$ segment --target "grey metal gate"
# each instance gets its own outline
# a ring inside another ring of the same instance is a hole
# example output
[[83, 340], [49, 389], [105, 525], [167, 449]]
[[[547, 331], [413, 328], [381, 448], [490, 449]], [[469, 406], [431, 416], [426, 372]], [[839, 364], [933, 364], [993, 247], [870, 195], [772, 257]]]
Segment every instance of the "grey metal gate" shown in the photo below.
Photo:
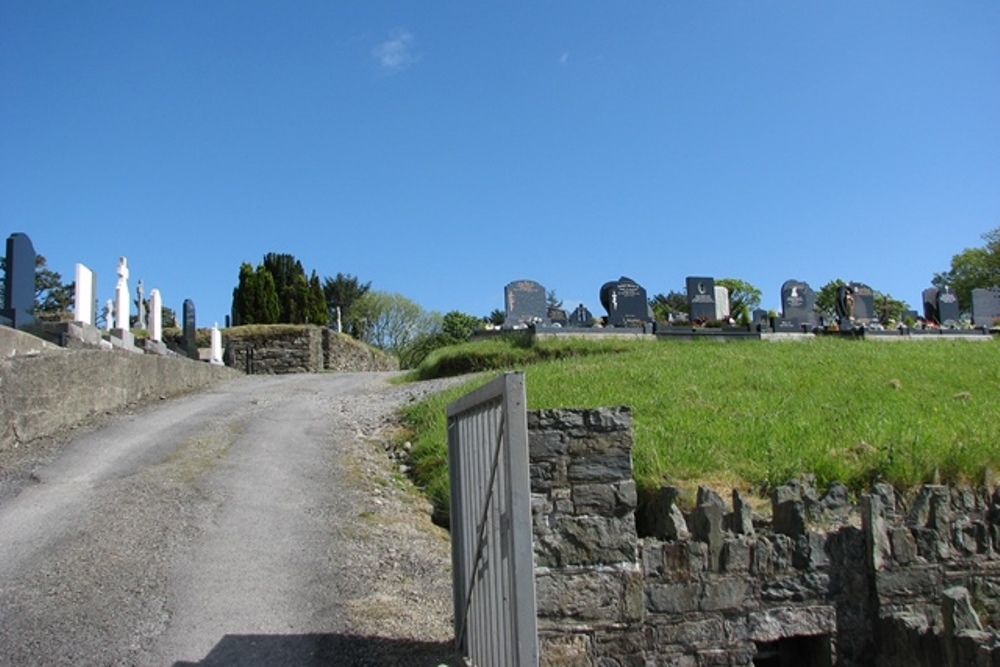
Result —
[[456, 647], [478, 667], [526, 667], [538, 664], [538, 650], [531, 519], [526, 408], [524, 376], [520, 373], [507, 373], [447, 406], [455, 629]]

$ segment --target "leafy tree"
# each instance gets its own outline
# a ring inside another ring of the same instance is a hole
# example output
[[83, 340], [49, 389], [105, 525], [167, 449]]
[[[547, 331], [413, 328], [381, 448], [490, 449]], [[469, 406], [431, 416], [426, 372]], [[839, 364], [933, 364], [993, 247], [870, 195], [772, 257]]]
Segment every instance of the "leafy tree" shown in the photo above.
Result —
[[449, 344], [468, 341], [475, 332], [483, 328], [480, 320], [474, 316], [458, 311], [450, 311], [443, 316], [442, 323], [442, 330]]
[[324, 278], [322, 287], [324, 295], [330, 323], [334, 325], [337, 321], [337, 309], [340, 309], [341, 328], [356, 338], [360, 338], [360, 332], [357, 320], [352, 311], [353, 305], [370, 291], [371, 283], [361, 283], [357, 277], [351, 275], [338, 272], [335, 278]]
[[828, 318], [832, 318], [836, 316], [837, 290], [846, 284], [843, 280], [838, 278], [828, 282], [817, 292], [814, 307], [814, 312], [821, 316]]
[[75, 282], [63, 284], [61, 274], [47, 268], [46, 259], [39, 253], [36, 257], [35, 284], [35, 316], [44, 320], [57, 320], [65, 318], [72, 309], [75, 289]]
[[660, 293], [653, 296], [649, 301], [650, 307], [653, 311], [655, 319], [662, 321], [668, 320], [671, 313], [688, 313], [689, 309], [687, 298], [683, 293], [675, 291], [671, 291], [665, 295]]
[[398, 355], [422, 335], [440, 331], [440, 317], [423, 310], [418, 304], [399, 294], [373, 291], [369, 291], [352, 305], [352, 314], [356, 318], [361, 329], [361, 340], [390, 354]]
[[882, 325], [888, 325], [893, 322], [897, 323], [902, 321], [902, 313], [909, 309], [909, 305], [904, 301], [896, 299], [889, 294], [873, 290], [874, 315]]
[[268, 253], [263, 258], [263, 266], [273, 277], [279, 305], [280, 312], [277, 322], [284, 323], [300, 324], [306, 322], [305, 318], [308, 287], [308, 283], [305, 272], [300, 261], [290, 254]]
[[760, 305], [762, 293], [758, 288], [743, 280], [732, 278], [724, 278], [715, 281], [716, 285], [725, 287], [729, 291], [730, 317], [743, 322], [750, 322], [750, 313]]
[[483, 322], [497, 326], [502, 326], [506, 320], [506, 312], [500, 309], [494, 309], [490, 314], [483, 318]]
[[241, 266], [238, 286], [234, 289], [233, 304], [234, 325], [267, 324], [278, 323], [280, 315], [280, 308], [273, 276], [261, 263], [256, 270], [248, 263], [244, 262]]
[[307, 306], [306, 322], [320, 326], [327, 326], [328, 322], [328, 314], [324, 292], [319, 277], [314, 270], [309, 278], [309, 290]]
[[986, 243], [982, 248], [968, 248], [952, 257], [950, 270], [935, 274], [931, 283], [940, 288], [949, 287], [957, 295], [961, 311], [968, 311], [971, 307], [971, 291], [976, 288], [989, 288], [1000, 285], [1000, 226], [981, 236]]

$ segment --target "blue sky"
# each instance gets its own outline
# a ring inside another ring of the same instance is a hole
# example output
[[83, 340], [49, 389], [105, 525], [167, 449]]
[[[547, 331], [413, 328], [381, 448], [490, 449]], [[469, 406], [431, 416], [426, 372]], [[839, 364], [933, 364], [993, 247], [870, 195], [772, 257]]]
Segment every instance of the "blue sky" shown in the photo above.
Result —
[[0, 235], [26, 231], [52, 268], [71, 281], [76, 261], [97, 271], [99, 300], [111, 298], [118, 256], [127, 256], [132, 279], [161, 290], [165, 304], [179, 311], [185, 297], [195, 301], [200, 327], [225, 320], [241, 262], [259, 263], [266, 252], [291, 253], [322, 277], [348, 272], [384, 291], [401, 293], [429, 310], [484, 315], [503, 306], [503, 285], [520, 278], [537, 280], [573, 307], [581, 301], [600, 315], [600, 285], [626, 274], [654, 293], [683, 289], [685, 275], [744, 278], [764, 291], [763, 307], [778, 308], [780, 284], [793, 277], [818, 288], [833, 278], [862, 281], [917, 306], [933, 274], [1000, 221], [1000, 2], [742, 1], [614, 3], [582, 0], [490, 3], [436, 2], [76, 1], [2, 0], [0, 10]]

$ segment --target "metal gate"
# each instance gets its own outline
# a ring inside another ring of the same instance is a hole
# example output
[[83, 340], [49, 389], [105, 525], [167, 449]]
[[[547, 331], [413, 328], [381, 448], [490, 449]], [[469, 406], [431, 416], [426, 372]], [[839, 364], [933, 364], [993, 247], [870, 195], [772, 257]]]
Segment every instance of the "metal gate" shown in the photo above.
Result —
[[451, 527], [456, 647], [478, 667], [526, 667], [538, 664], [538, 650], [531, 519], [525, 386], [523, 373], [507, 373], [447, 406]]

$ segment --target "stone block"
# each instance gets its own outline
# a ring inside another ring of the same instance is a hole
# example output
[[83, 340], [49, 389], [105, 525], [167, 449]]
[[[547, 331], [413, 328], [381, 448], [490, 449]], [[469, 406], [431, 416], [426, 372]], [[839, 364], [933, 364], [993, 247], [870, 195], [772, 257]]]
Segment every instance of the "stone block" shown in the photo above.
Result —
[[765, 581], [761, 587], [761, 599], [767, 602], [800, 602], [824, 598], [829, 593], [830, 583], [829, 576], [824, 573], [815, 573], [811, 572], [803, 575], [781, 577]]
[[591, 667], [592, 640], [589, 634], [564, 632], [540, 634], [538, 638], [539, 642], [539, 667]]
[[746, 573], [750, 571], [751, 565], [751, 555], [753, 542], [743, 538], [731, 538], [725, 540], [722, 548], [721, 565], [721, 571], [731, 574], [734, 573]]
[[536, 572], [535, 582], [536, 586], [537, 612], [539, 619], [570, 619], [576, 622], [598, 622], [631, 623], [641, 621], [644, 612], [642, 576], [638, 569], [623, 569], [595, 571], [565, 572], [555, 570]]
[[808, 532], [807, 534], [796, 538], [794, 543], [793, 560], [794, 567], [805, 570], [813, 570], [826, 567], [829, 561], [825, 548], [825, 536], [814, 532]]
[[649, 644], [647, 637], [642, 628], [627, 626], [625, 627], [603, 628], [594, 634], [594, 652], [596, 665], [611, 665], [623, 667], [646, 667], [645, 655]]
[[634, 481], [628, 480], [609, 484], [579, 484], [572, 487], [572, 495], [574, 512], [579, 515], [592, 514], [606, 516], [623, 517], [635, 511], [637, 500], [637, 496]]
[[983, 627], [978, 615], [972, 605], [972, 600], [966, 587], [956, 586], [943, 590], [941, 598], [941, 611], [946, 635], [954, 636], [958, 632], [965, 630], [982, 631]]
[[916, 566], [912, 567], [881, 571], [876, 574], [876, 590], [879, 597], [896, 598], [911, 598], [917, 596], [935, 598], [939, 595], [942, 588], [942, 579], [940, 570], [933, 566]]
[[770, 541], [762, 537], [758, 537], [754, 542], [752, 547], [750, 571], [754, 574], [759, 575], [770, 573], [772, 569], [773, 557], [773, 548]]
[[886, 523], [883, 512], [883, 506], [880, 496], [872, 494], [862, 496], [860, 505], [862, 518], [862, 529], [865, 535], [866, 545], [866, 565], [873, 570], [879, 570], [884, 566], [885, 562], [890, 556], [891, 552]]
[[676, 502], [681, 492], [677, 487], [665, 486], [636, 513], [637, 529], [640, 535], [666, 540], [687, 539], [690, 534], [685, 519]]
[[682, 582], [676, 583], [647, 585], [645, 591], [645, 598], [646, 612], [654, 614], [689, 614], [698, 611], [701, 594], [701, 584], [697, 582]]
[[730, 529], [737, 535], [754, 535], [752, 507], [740, 491], [733, 489], [732, 494], [733, 511], [730, 522]]
[[718, 643], [722, 638], [726, 637], [725, 628], [722, 618], [715, 616], [697, 620], [687, 620], [659, 625], [655, 628], [656, 632], [656, 647], [677, 645], [688, 649], [702, 647], [707, 647]]
[[754, 604], [754, 588], [752, 582], [748, 579], [740, 577], [712, 577], [704, 582], [701, 598], [699, 602], [699, 609], [706, 612], [725, 611], [731, 611], [743, 609]]
[[949, 558], [951, 550], [947, 540], [942, 537], [935, 529], [916, 526], [912, 526], [910, 530], [915, 540], [918, 556], [931, 562], [943, 560]]
[[801, 500], [783, 500], [773, 505], [773, 528], [776, 533], [793, 537], [805, 535], [806, 531], [806, 523], [805, 506]]
[[833, 605], [821, 606], [792, 606], [774, 607], [752, 612], [745, 616], [745, 626], [741, 630], [737, 625], [729, 629], [727, 636], [764, 643], [774, 642], [784, 638], [799, 636], [834, 635], [837, 629], [837, 610]]
[[606, 449], [597, 454], [573, 456], [570, 460], [568, 466], [568, 478], [571, 484], [588, 483], [611, 483], [632, 479], [632, 467], [630, 451], [626, 449]]
[[636, 564], [638, 553], [638, 540], [632, 523], [624, 519], [590, 516], [573, 516], [558, 514], [549, 523], [549, 530], [542, 534], [536, 534], [535, 551], [537, 565], [545, 567], [558, 567], [611, 564], [625, 562]]
[[707, 544], [709, 552], [709, 569], [713, 572], [718, 572], [720, 568], [721, 554], [724, 536], [723, 531], [723, 508], [712, 502], [707, 502], [696, 507], [689, 517], [688, 523], [693, 539]]
[[897, 526], [889, 529], [889, 539], [891, 547], [891, 552], [894, 559], [898, 564], [907, 565], [917, 560], [917, 546], [912, 533], [908, 528], [901, 526]]
[[568, 446], [565, 438], [561, 432], [552, 430], [538, 431], [533, 431], [529, 429], [529, 458], [532, 462], [549, 461], [568, 455]]

